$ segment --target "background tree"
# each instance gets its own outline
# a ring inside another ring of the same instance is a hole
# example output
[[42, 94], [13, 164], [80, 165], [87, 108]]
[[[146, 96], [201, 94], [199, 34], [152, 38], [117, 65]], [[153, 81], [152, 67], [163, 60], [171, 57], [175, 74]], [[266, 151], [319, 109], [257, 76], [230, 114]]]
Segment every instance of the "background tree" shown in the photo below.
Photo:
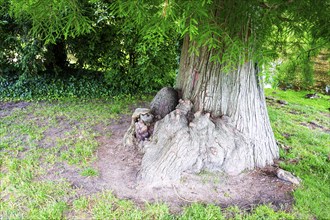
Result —
[[[104, 81], [107, 85], [107, 89], [114, 93], [150, 92], [156, 91], [164, 85], [172, 85], [178, 64], [178, 45], [175, 33], [170, 37], [163, 38], [163, 42], [156, 45], [140, 40], [144, 37], [134, 25], [126, 26], [124, 30], [121, 27], [126, 17], [115, 17], [109, 7], [111, 3], [99, 1], [75, 1], [71, 0], [51, 1], [26, 1], [14, 0], [12, 1], [3, 1], [2, 8], [3, 14], [0, 26], [2, 28], [3, 50], [1, 54], [4, 58], [1, 63], [12, 69], [8, 74], [15, 78], [12, 87], [22, 87], [22, 81], [36, 81], [36, 75], [46, 77], [46, 79], [37, 81], [50, 82], [54, 79], [64, 80], [64, 87], [70, 87], [73, 78], [87, 78], [94, 81]], [[31, 89], [27, 87], [23, 91]]]

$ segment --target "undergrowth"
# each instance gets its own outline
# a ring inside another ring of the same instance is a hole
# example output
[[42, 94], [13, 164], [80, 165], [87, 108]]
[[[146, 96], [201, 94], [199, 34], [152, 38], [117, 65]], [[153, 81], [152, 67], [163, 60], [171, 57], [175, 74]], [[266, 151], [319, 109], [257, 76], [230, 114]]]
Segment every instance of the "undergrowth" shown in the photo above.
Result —
[[71, 98], [108, 98], [115, 94], [110, 85], [106, 84], [102, 77], [98, 77], [92, 74], [85, 74], [81, 76], [75, 76], [73, 75], [65, 77], [52, 77], [49, 75], [42, 75], [30, 77], [23, 75], [19, 77], [0, 77], [0, 100], [6, 101], [13, 100], [19, 101], [24, 100], [24, 101], [31, 100], [55, 100]]
[[150, 94], [155, 92], [172, 80], [163, 81], [157, 77], [152, 80], [157, 81], [161, 81], [157, 83], [145, 81], [146, 82], [123, 82], [119, 79], [110, 81], [100, 72], [90, 71], [85, 70], [83, 71], [73, 70], [66, 75], [59, 76], [54, 73], [46, 73], [38, 75], [29, 76], [25, 75], [18, 76], [0, 75], [0, 101], [44, 101], [82, 99], [102, 99], [108, 100], [116, 96], [124, 94], [128, 95], [139, 91], [139, 94]]
[[7, 219], [183, 219], [323, 219], [330, 219], [330, 182], [329, 178], [330, 168], [329, 159], [330, 155], [329, 114], [329, 96], [322, 96], [317, 99], [305, 99], [306, 92], [301, 92], [266, 90], [267, 96], [287, 101], [288, 105], [281, 105], [274, 101], [268, 101], [268, 110], [274, 133], [280, 147], [280, 166], [298, 176], [302, 179], [302, 184], [293, 192], [295, 203], [291, 212], [281, 211], [275, 211], [267, 205], [258, 206], [248, 212], [235, 207], [221, 208], [212, 204], [207, 205], [195, 203], [188, 206], [179, 214], [172, 214], [166, 204], [145, 204], [144, 208], [139, 208], [131, 201], [118, 199], [110, 191], [103, 191], [95, 194], [83, 196], [78, 193], [78, 189], [64, 178], [48, 178], [53, 169], [61, 164], [70, 167], [75, 167], [80, 175], [89, 178], [96, 178], [100, 173], [90, 164], [97, 159], [95, 153], [99, 145], [97, 138], [101, 135], [111, 135], [111, 131], [99, 129], [105, 128], [110, 124], [112, 119], [123, 113], [130, 113], [128, 107], [141, 99], [129, 96], [118, 96], [109, 100], [101, 99], [89, 100], [73, 98], [54, 101], [48, 101], [30, 102], [26, 107], [6, 108], [3, 101], [0, 112], [0, 219]]

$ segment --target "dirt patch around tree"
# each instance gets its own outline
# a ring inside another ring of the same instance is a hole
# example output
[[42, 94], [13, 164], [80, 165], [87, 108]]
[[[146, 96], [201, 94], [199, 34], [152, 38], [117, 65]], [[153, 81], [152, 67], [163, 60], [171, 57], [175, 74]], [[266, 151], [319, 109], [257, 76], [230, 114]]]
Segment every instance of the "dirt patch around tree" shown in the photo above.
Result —
[[[187, 173], [183, 175], [180, 181], [166, 184], [166, 186], [152, 186], [139, 181], [138, 175], [143, 155], [133, 148], [124, 148], [122, 144], [122, 139], [131, 121], [130, 115], [124, 115], [119, 119], [114, 121], [108, 127], [96, 126], [95, 129], [101, 134], [97, 139], [100, 146], [97, 151], [97, 160], [92, 165], [100, 174], [96, 177], [87, 177], [81, 176], [78, 168], [61, 163], [56, 164], [52, 169], [48, 171], [48, 178], [53, 179], [64, 178], [71, 182], [73, 188], [77, 189], [78, 196], [83, 196], [90, 195], [107, 190], [112, 191], [117, 198], [133, 200], [138, 206], [143, 207], [146, 202], [151, 203], [167, 203], [173, 213], [177, 213], [181, 211], [183, 207], [195, 202], [210, 204], [208, 203], [216, 204], [222, 207], [237, 206], [243, 209], [248, 210], [260, 204], [269, 204], [276, 210], [281, 209], [290, 210], [293, 202], [292, 192], [295, 188], [292, 184], [278, 179], [271, 173], [260, 170], [246, 172], [238, 176], [229, 176], [222, 173], [201, 173], [196, 175]], [[110, 132], [111, 136], [105, 135]]]
[[[274, 168], [270, 167], [265, 169], [245, 172], [237, 176], [231, 176], [221, 173], [211, 173], [205, 172], [198, 174], [185, 173], [179, 181], [170, 183], [167, 182], [165, 186], [153, 186], [139, 181], [139, 172], [143, 155], [134, 148], [124, 148], [121, 141], [131, 122], [131, 115], [123, 115], [118, 119], [114, 120], [106, 126], [100, 124], [92, 128], [100, 134], [97, 138], [99, 145], [96, 153], [97, 159], [91, 166], [98, 171], [99, 175], [95, 177], [87, 177], [81, 175], [81, 168], [62, 162], [58, 162], [47, 170], [47, 174], [42, 176], [40, 179], [58, 181], [64, 179], [71, 183], [71, 187], [76, 190], [77, 193], [72, 200], [81, 196], [89, 196], [107, 190], [112, 191], [114, 195], [121, 199], [128, 199], [134, 201], [138, 206], [143, 207], [146, 203], [165, 203], [169, 206], [172, 213], [179, 213], [183, 207], [195, 202], [207, 204], [215, 204], [222, 207], [237, 206], [245, 210], [250, 210], [254, 207], [261, 204], [269, 204], [276, 210], [280, 209], [290, 211], [293, 201], [292, 192], [295, 188], [292, 184], [279, 179], [274, 174], [274, 172], [268, 172]], [[70, 131], [72, 127], [65, 118], [57, 117], [57, 128], [50, 128], [44, 133], [45, 137], [39, 143], [40, 146], [47, 148], [54, 146], [56, 138], [62, 139], [64, 133]], [[10, 115], [13, 111], [25, 108], [31, 104], [26, 102], [14, 103], [0, 103], [0, 118]], [[133, 111], [134, 106], [130, 107]]]

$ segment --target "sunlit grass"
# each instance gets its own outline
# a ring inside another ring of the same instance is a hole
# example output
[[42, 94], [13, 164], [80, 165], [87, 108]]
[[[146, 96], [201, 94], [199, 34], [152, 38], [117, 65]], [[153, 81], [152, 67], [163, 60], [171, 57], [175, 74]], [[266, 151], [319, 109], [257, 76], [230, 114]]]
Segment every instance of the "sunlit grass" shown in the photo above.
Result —
[[[281, 106], [274, 104], [270, 104], [268, 109], [272, 125], [276, 138], [282, 145], [289, 147], [288, 151], [281, 149], [282, 167], [298, 176], [303, 180], [302, 185], [294, 192], [295, 200], [295, 210], [303, 216], [316, 216], [320, 219], [330, 219], [330, 182], [330, 163], [329, 159], [330, 153], [330, 113], [328, 109], [330, 106], [329, 96], [320, 95], [319, 99], [308, 99], [304, 96], [309, 92], [279, 91], [267, 90], [267, 95], [272, 96], [278, 99], [286, 100], [289, 105]], [[319, 128], [310, 128], [306, 126], [310, 122], [314, 122], [323, 127], [323, 129]], [[297, 163], [291, 163], [289, 159], [295, 159]]]

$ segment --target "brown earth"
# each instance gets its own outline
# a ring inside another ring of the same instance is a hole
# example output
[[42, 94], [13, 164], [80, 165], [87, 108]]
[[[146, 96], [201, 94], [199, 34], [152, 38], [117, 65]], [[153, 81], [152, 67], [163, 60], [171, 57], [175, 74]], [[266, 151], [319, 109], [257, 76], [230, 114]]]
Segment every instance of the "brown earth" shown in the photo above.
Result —
[[[149, 185], [139, 181], [138, 177], [141, 161], [143, 155], [136, 150], [131, 148], [124, 148], [122, 145], [122, 139], [130, 123], [131, 118], [130, 115], [122, 115], [119, 119], [115, 120], [108, 126], [103, 126], [99, 125], [93, 128], [101, 134], [97, 139], [99, 143], [99, 147], [96, 153], [98, 159], [92, 165], [100, 174], [96, 177], [86, 177], [81, 175], [78, 167], [72, 166], [62, 162], [54, 165], [42, 179], [54, 180], [65, 179], [71, 183], [72, 188], [76, 189], [78, 193], [77, 197], [95, 194], [104, 190], [110, 190], [119, 198], [132, 200], [139, 206], [143, 207], [145, 202], [152, 203], [165, 202], [170, 208], [173, 213], [181, 212], [183, 206], [189, 205], [194, 202], [216, 204], [222, 207], [237, 206], [245, 210], [249, 210], [254, 207], [261, 204], [270, 204], [275, 210], [279, 209], [290, 210], [293, 202], [292, 191], [295, 189], [293, 185], [277, 178], [274, 174], [272, 166], [265, 169], [246, 172], [236, 176], [230, 176], [220, 173], [204, 173], [195, 175], [189, 173], [185, 173], [179, 182], [168, 183], [163, 187]], [[61, 134], [71, 127], [67, 123], [64, 118], [58, 118], [60, 127], [45, 133], [45, 139], [51, 140], [55, 140], [56, 137], [61, 138]], [[26, 103], [11, 103], [4, 104], [0, 103], [0, 118], [11, 113], [14, 108], [23, 108], [30, 104]], [[107, 135], [111, 132], [111, 136]]]
[[299, 123], [302, 125], [309, 128], [309, 129], [316, 130], [314, 129], [319, 129], [323, 132], [328, 133], [330, 134], [330, 128], [325, 127], [315, 122], [311, 121], [312, 122], [303, 123]]
[[30, 104], [27, 102], [0, 102], [0, 118], [3, 117], [7, 116], [11, 114], [13, 110], [21, 109], [26, 107]]

